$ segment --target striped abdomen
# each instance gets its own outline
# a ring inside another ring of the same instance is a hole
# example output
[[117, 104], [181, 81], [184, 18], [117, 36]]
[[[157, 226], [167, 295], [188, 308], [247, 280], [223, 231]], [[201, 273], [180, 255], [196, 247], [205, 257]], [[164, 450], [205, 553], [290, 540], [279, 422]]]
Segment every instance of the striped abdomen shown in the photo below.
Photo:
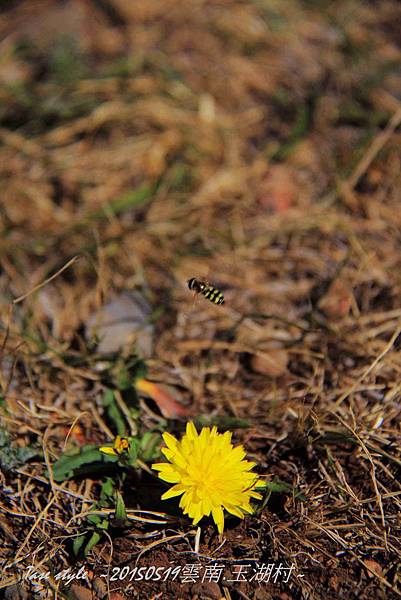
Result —
[[224, 297], [221, 291], [216, 288], [212, 286], [207, 285], [201, 292], [205, 297], [215, 304], [223, 304], [224, 302]]
[[215, 304], [224, 304], [224, 296], [221, 291], [205, 282], [198, 280], [195, 278], [190, 278], [187, 283], [189, 288], [197, 293], [200, 293], [206, 298]]

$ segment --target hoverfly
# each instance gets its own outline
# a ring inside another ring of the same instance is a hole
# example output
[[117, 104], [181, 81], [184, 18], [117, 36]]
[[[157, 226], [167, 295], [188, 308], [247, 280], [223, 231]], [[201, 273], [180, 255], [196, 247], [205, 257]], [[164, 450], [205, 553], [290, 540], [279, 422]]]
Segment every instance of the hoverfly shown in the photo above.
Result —
[[187, 282], [188, 288], [198, 294], [201, 294], [210, 301], [215, 304], [224, 304], [224, 296], [222, 292], [218, 289], [208, 283], [209, 282], [199, 280], [192, 276]]

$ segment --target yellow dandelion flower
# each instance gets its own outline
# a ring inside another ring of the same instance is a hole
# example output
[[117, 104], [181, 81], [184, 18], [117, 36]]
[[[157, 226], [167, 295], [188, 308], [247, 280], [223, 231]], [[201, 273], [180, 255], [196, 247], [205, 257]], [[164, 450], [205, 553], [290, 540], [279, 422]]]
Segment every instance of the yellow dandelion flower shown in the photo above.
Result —
[[159, 478], [174, 485], [161, 498], [166, 499], [181, 495], [180, 508], [193, 519], [193, 525], [197, 524], [203, 516], [212, 516], [220, 534], [224, 531], [224, 510], [240, 518], [244, 518], [245, 513], [254, 513], [250, 503], [251, 498], [260, 500], [263, 496], [254, 490], [264, 486], [264, 482], [251, 472], [256, 463], [244, 460], [246, 454], [242, 446], [234, 447], [231, 442], [232, 433], [227, 431], [223, 434], [218, 433], [216, 428], [204, 427], [199, 435], [193, 423], [189, 422], [186, 427], [186, 433], [180, 441], [167, 432], [162, 435], [167, 447], [161, 450], [169, 462], [153, 464], [152, 468], [158, 471]]
[[113, 447], [107, 446], [98, 448], [101, 452], [105, 454], [117, 456], [128, 452], [130, 448], [130, 443], [128, 438], [117, 435], [115, 439]]

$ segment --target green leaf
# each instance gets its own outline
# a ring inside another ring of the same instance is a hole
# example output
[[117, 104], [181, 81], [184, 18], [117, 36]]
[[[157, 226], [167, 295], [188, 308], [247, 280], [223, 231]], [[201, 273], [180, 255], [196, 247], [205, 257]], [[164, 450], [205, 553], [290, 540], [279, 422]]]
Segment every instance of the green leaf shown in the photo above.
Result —
[[133, 378], [127, 368], [123, 368], [118, 372], [117, 376], [116, 385], [119, 390], [126, 390], [132, 387], [132, 386], [134, 382]]
[[161, 457], [161, 453], [160, 449], [161, 443], [161, 437], [160, 433], [156, 432], [145, 432], [139, 440], [137, 453], [139, 457], [142, 461], [147, 463], [152, 462], [157, 459]]
[[282, 144], [272, 152], [267, 152], [269, 160], [279, 161], [283, 160], [292, 153], [296, 146], [305, 136], [311, 124], [311, 108], [306, 104], [298, 106], [296, 120], [292, 131], [287, 141]]
[[235, 417], [226, 416], [214, 417], [200, 416], [194, 419], [194, 423], [197, 429], [207, 426], [209, 427], [214, 425], [220, 430], [227, 430], [244, 428], [248, 428], [252, 425], [248, 420]]
[[128, 191], [117, 199], [111, 204], [111, 208], [114, 214], [117, 215], [131, 208], [136, 208], [145, 204], [151, 200], [154, 191], [154, 187], [147, 184], [145, 184], [140, 187]]
[[[260, 513], [267, 503], [272, 493], [283, 493], [288, 495], [292, 495], [294, 498], [303, 501], [307, 500], [306, 496], [301, 492], [296, 490], [296, 488], [290, 484], [279, 480], [272, 482], [265, 482], [264, 488], [264, 498], [262, 502], [258, 507], [256, 511], [258, 513]], [[259, 489], [258, 491], [262, 492], [263, 490]]]
[[108, 518], [101, 518], [101, 520], [97, 526], [98, 529], [103, 530], [107, 530], [109, 527], [109, 522]]
[[118, 461], [117, 457], [106, 455], [100, 453], [97, 446], [91, 445], [87, 445], [71, 451], [62, 455], [53, 465], [53, 476], [55, 481], [59, 482], [64, 481], [73, 477], [88, 474], [103, 474], [110, 464], [114, 464]]
[[141, 207], [148, 203], [152, 198], [155, 191], [155, 186], [146, 183], [139, 187], [128, 191], [118, 198], [98, 211], [96, 211], [89, 215], [89, 220], [97, 220], [109, 215], [116, 216], [130, 209]]
[[137, 440], [133, 439], [135, 438], [130, 437], [129, 440], [130, 440], [129, 457], [128, 463], [133, 466], [135, 466], [138, 456], [138, 445]]
[[295, 487], [288, 483], [278, 480], [274, 482], [266, 482], [266, 488], [273, 492], [279, 493], [283, 493], [294, 496], [294, 498], [299, 499], [303, 501], [307, 500], [306, 496], [300, 491], [298, 491]]
[[86, 536], [83, 534], [75, 538], [73, 544], [73, 553], [75, 557], [78, 557], [82, 549], [85, 542]]
[[292, 494], [293, 490], [293, 486], [285, 482], [280, 481], [277, 481], [273, 482], [266, 482], [264, 487], [272, 492]]
[[107, 414], [109, 418], [114, 424], [116, 428], [118, 435], [124, 436], [126, 431], [126, 425], [122, 414], [115, 400], [114, 393], [113, 391], [109, 389], [104, 393], [102, 400], [103, 406], [105, 407]]
[[116, 502], [115, 521], [115, 525], [118, 526], [122, 526], [126, 523], [127, 519], [127, 515], [124, 501], [122, 496], [121, 493], [117, 491], [116, 494]]
[[104, 502], [110, 501], [110, 499], [114, 498], [114, 481], [111, 477], [107, 477], [105, 481], [103, 483], [101, 489], [100, 499], [103, 503]]
[[102, 520], [102, 517], [98, 514], [88, 514], [87, 517], [86, 516], [88, 522], [92, 525], [99, 526]]
[[142, 379], [146, 378], [147, 372], [147, 368], [146, 364], [143, 360], [139, 360], [136, 362], [135, 369], [135, 379]]
[[48, 56], [49, 68], [50, 74], [58, 84], [67, 85], [78, 81], [84, 74], [83, 64], [83, 59], [80, 53], [74, 38], [70, 35], [64, 34], [58, 36]]
[[0, 447], [7, 446], [9, 443], [9, 436], [7, 432], [3, 429], [0, 428]]
[[100, 533], [96, 531], [94, 531], [91, 536], [85, 547], [84, 554], [86, 557], [92, 549], [99, 541], [101, 537]]

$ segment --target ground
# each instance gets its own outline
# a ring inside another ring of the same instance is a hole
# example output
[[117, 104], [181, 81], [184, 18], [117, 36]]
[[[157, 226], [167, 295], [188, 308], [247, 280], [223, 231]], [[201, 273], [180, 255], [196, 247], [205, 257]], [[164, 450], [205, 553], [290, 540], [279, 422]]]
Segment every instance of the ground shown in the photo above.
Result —
[[[401, 7], [397, 1], [229, 0], [19, 0], [0, 2], [0, 268], [1, 425], [0, 444], [1, 588], [5, 598], [217, 599], [390, 599], [400, 597], [401, 335]], [[175, 501], [161, 502], [164, 487], [149, 467], [160, 458], [163, 431], [181, 437], [187, 420], [232, 431], [234, 444], [242, 444], [268, 488], [254, 514], [242, 520], [228, 517], [222, 537], [207, 517], [196, 527], [182, 515]], [[194, 298], [186, 283], [193, 276], [223, 291], [225, 303], [216, 306], [200, 295]], [[132, 456], [104, 457], [97, 448], [111, 443], [117, 434], [130, 437]]]

